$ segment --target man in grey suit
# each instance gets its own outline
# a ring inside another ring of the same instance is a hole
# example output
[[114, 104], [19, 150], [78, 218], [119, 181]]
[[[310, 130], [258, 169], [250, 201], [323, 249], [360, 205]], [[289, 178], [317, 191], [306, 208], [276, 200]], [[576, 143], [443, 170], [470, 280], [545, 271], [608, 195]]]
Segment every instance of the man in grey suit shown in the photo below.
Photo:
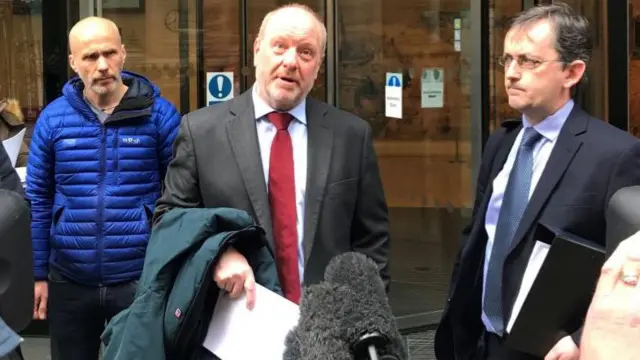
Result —
[[[341, 253], [355, 251], [366, 254], [378, 264], [381, 276], [388, 286], [388, 215], [369, 124], [358, 117], [308, 97], [324, 57], [326, 45], [326, 29], [320, 17], [304, 5], [294, 4], [281, 7], [266, 15], [254, 45], [256, 81], [252, 89], [227, 102], [195, 111], [184, 116], [174, 147], [174, 160], [170, 163], [165, 180], [166, 189], [157, 204], [154, 216], [154, 225], [172, 208], [229, 207], [246, 210], [263, 227], [276, 259], [281, 284], [285, 297], [294, 302], [299, 302], [301, 286], [321, 282], [325, 268], [331, 258]], [[245, 258], [233, 249], [224, 254], [215, 271], [214, 278], [217, 284], [235, 297], [247, 290], [249, 307], [253, 305], [254, 279]]]

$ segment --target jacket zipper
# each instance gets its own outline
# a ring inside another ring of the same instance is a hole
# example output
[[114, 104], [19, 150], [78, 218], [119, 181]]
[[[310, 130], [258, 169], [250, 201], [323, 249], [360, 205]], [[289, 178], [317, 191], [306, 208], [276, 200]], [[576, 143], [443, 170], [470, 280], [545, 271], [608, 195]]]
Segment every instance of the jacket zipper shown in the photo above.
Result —
[[114, 180], [113, 184], [117, 187], [119, 183], [119, 169], [120, 171], [119, 162], [119, 144], [118, 127], [115, 127], [114, 130], [112, 144], [113, 157], [114, 169]]
[[106, 127], [104, 123], [101, 123], [101, 147], [100, 160], [101, 162], [100, 167], [99, 190], [99, 197], [98, 210], [99, 214], [98, 219], [98, 253], [99, 275], [99, 285], [102, 286], [103, 276], [103, 259], [104, 243], [103, 245], [104, 238], [103, 234], [104, 224], [104, 186], [106, 170], [106, 148], [107, 144]]

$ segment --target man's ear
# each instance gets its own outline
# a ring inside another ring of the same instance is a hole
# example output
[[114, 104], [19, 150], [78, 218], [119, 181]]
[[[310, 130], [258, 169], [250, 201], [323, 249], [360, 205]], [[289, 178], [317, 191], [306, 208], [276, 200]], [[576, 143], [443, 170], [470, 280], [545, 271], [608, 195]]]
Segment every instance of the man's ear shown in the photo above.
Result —
[[124, 64], [126, 60], [126, 55], [127, 55], [126, 51], [125, 46], [124, 44], [121, 44], [121, 49], [122, 55], [123, 61], [122, 59], [123, 66], [124, 68]]
[[584, 75], [586, 70], [586, 63], [581, 60], [577, 60], [567, 65], [568, 75], [565, 82], [564, 86], [569, 89], [573, 87], [580, 82]]
[[78, 73], [77, 66], [75, 62], [74, 56], [71, 54], [70, 53], [68, 57], [69, 61], [69, 64], [72, 70], [76, 73]]
[[254, 67], [256, 66], [257, 56], [258, 51], [259, 53], [260, 47], [260, 37], [256, 37], [255, 41], [254, 39], [253, 54], [253, 59]]

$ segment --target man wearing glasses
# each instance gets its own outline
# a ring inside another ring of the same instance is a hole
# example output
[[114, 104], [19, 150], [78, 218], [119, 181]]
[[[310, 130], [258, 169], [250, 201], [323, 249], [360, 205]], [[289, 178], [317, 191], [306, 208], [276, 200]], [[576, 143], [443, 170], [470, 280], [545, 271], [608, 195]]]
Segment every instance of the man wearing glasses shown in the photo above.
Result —
[[[631, 135], [587, 114], [573, 99], [576, 87], [584, 80], [592, 49], [587, 20], [574, 14], [566, 5], [555, 4], [530, 8], [516, 17], [506, 36], [503, 56], [498, 60], [505, 70], [505, 86], [511, 107], [523, 114], [520, 119], [505, 122], [487, 141], [478, 178], [471, 224], [462, 232], [461, 249], [453, 271], [448, 300], [436, 335], [435, 349], [438, 360], [503, 359], [515, 360], [539, 358], [510, 349], [505, 345], [506, 325], [533, 247], [532, 232], [539, 220], [558, 229], [603, 244], [606, 231], [605, 209], [611, 196], [621, 187], [640, 184], [640, 142]], [[548, 351], [545, 360], [578, 360], [581, 330], [566, 329], [567, 335]]]

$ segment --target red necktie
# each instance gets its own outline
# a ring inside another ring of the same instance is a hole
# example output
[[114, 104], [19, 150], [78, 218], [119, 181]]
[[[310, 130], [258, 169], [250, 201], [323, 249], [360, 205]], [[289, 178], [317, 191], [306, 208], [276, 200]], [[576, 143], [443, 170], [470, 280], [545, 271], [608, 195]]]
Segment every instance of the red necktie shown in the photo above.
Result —
[[292, 143], [288, 127], [293, 118], [289, 113], [273, 112], [267, 115], [269, 121], [276, 127], [277, 131], [271, 146], [268, 187], [274, 237], [276, 261], [280, 283], [285, 297], [294, 303], [298, 303], [301, 295], [300, 277], [298, 267], [298, 246], [294, 167]]

